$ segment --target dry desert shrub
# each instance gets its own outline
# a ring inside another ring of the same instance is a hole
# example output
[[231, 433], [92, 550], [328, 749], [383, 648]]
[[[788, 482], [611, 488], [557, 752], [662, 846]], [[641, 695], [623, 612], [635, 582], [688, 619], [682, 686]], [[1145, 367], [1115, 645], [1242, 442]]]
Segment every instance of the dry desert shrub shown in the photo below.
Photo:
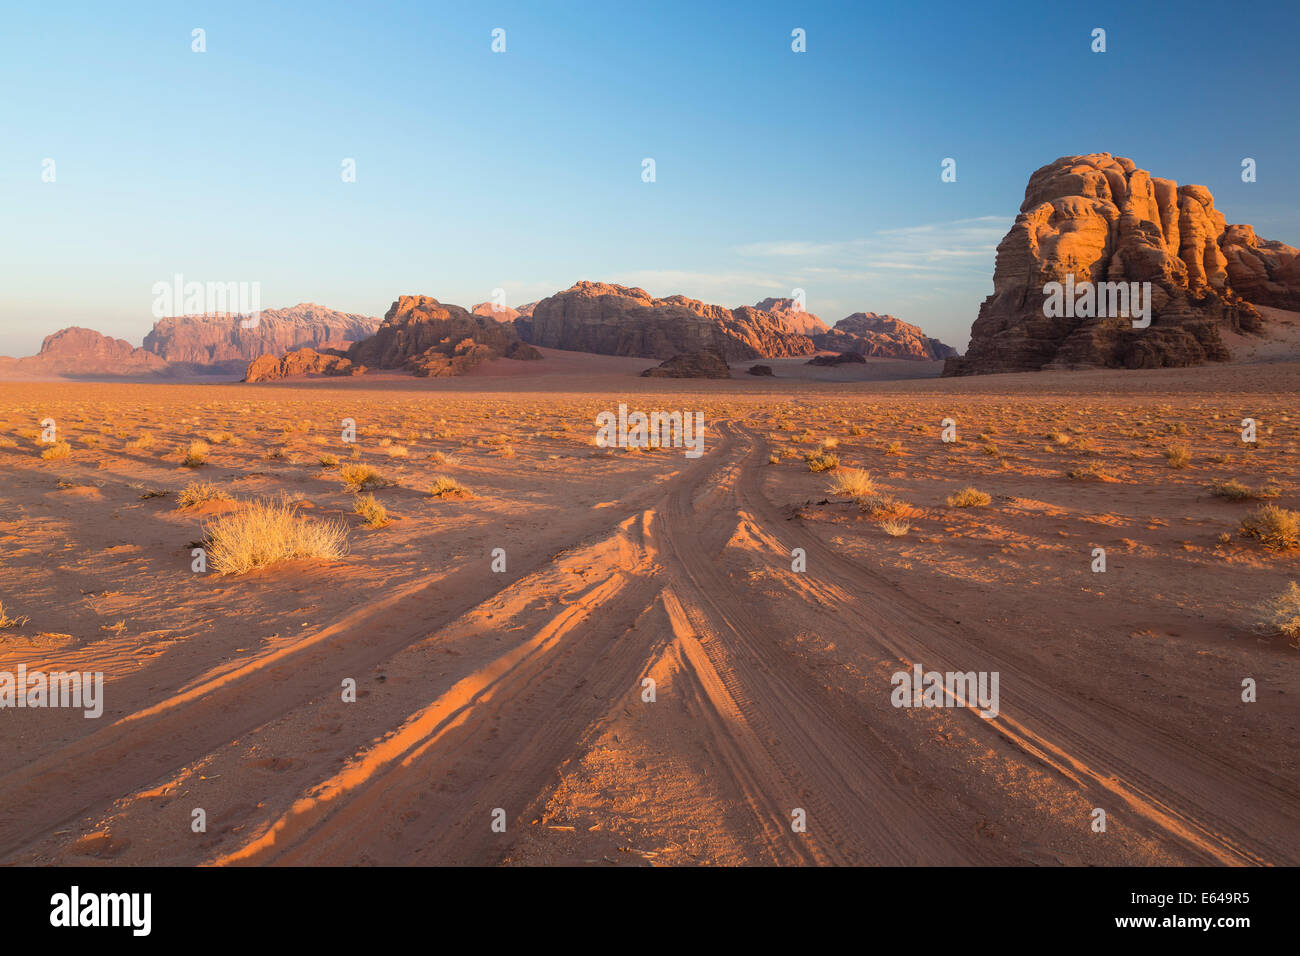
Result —
[[456, 456], [448, 455], [440, 451], [436, 451], [427, 456], [428, 461], [440, 466], [453, 466], [459, 464], [459, 460]]
[[1164, 455], [1170, 468], [1180, 469], [1186, 467], [1190, 460], [1190, 453], [1186, 446], [1176, 445], [1178, 446], [1171, 446], [1164, 451]]
[[211, 483], [203, 482], [193, 482], [185, 487], [178, 495], [177, 499], [179, 508], [191, 508], [212, 501], [231, 500], [229, 495]]
[[339, 464], [339, 459], [335, 456], [331, 454], [323, 454], [318, 457], [318, 462], [320, 466], [327, 469], [337, 467]]
[[354, 502], [354, 514], [363, 518], [366, 526], [372, 528], [381, 528], [387, 526], [389, 522], [386, 510], [375, 498], [373, 494], [369, 493], [357, 496]]
[[832, 480], [828, 490], [830, 494], [839, 495], [844, 495], [856, 498], [876, 493], [877, 489], [874, 481], [867, 470], [856, 468], [847, 468], [842, 470], [837, 470]]
[[1269, 498], [1276, 498], [1280, 493], [1280, 489], [1275, 486], [1269, 485], [1263, 487], [1257, 491], [1243, 483], [1234, 479], [1223, 481], [1216, 481], [1212, 483], [1209, 489], [1212, 496], [1219, 497], [1235, 501]]
[[351, 464], [342, 467], [339, 472], [339, 477], [343, 480], [346, 490], [353, 493], [392, 486], [395, 482], [385, 477], [369, 465], [359, 464]]
[[1288, 551], [1300, 546], [1300, 512], [1279, 507], [1275, 505], [1265, 505], [1243, 519], [1241, 523], [1241, 532], [1244, 536], [1258, 539], [1266, 549], [1273, 551]]
[[1274, 634], [1279, 633], [1300, 644], [1300, 586], [1293, 580], [1284, 591], [1276, 597], [1260, 605], [1258, 612], [1260, 616], [1257, 622], [1257, 628], [1265, 633]]
[[902, 455], [902, 446], [900, 442], [896, 441], [892, 441], [887, 444], [883, 454], [890, 455]]
[[253, 502], [240, 511], [217, 519], [205, 526], [207, 556], [212, 568], [220, 574], [241, 574], [286, 560], [297, 559], [331, 560], [340, 558], [347, 553], [347, 528], [340, 522], [309, 518], [299, 514], [296, 503], [283, 499], [277, 500], [261, 500]]
[[837, 456], [820, 449], [804, 455], [804, 460], [808, 465], [809, 471], [814, 473], [826, 471], [836, 468], [840, 462]]
[[900, 519], [887, 519], [879, 522], [878, 526], [888, 535], [892, 537], [898, 537], [905, 536], [911, 528], [910, 522]]
[[917, 514], [917, 510], [904, 501], [888, 494], [879, 493], [865, 496], [858, 499], [859, 509], [877, 521], [901, 520], [913, 517]]
[[71, 454], [71, 447], [69, 443], [65, 441], [58, 441], [46, 447], [39, 455], [45, 461], [68, 459]]
[[391, 458], [404, 458], [409, 456], [409, 449], [405, 446], [392, 444], [384, 445], [385, 453]]
[[991, 496], [973, 487], [966, 487], [948, 496], [947, 503], [950, 507], [963, 508], [988, 506], [991, 502]]
[[1066, 477], [1072, 480], [1089, 480], [1107, 482], [1116, 480], [1110, 473], [1106, 471], [1105, 467], [1099, 460], [1092, 460], [1066, 471]]
[[142, 432], [138, 438], [128, 444], [126, 448], [137, 450], [145, 450], [156, 444], [156, 440], [152, 432]]
[[17, 618], [10, 617], [4, 608], [3, 602], [0, 602], [0, 629], [7, 629], [17, 627], [21, 627], [28, 623], [30, 619], [25, 616]]
[[442, 498], [471, 498], [474, 494], [466, 487], [454, 479], [444, 476], [438, 476], [430, 488], [429, 493], [431, 497]]
[[211, 448], [206, 441], [196, 440], [190, 442], [186, 448], [182, 449], [182, 460], [181, 464], [185, 467], [195, 468], [204, 465]]

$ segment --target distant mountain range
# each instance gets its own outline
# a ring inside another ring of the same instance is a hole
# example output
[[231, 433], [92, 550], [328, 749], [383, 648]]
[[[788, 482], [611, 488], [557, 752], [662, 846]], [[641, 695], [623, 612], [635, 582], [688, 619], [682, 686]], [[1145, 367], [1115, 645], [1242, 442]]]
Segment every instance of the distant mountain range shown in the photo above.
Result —
[[146, 336], [141, 349], [87, 328], [71, 327], [46, 337], [37, 355], [21, 358], [0, 357], [0, 377], [139, 377], [144, 376], [177, 377], [208, 374], [241, 375], [252, 360], [264, 354], [285, 352], [303, 347], [326, 348], [348, 346], [373, 335], [381, 323], [378, 318], [340, 312], [307, 302], [289, 308], [262, 310], [255, 326], [246, 328], [238, 315], [195, 315], [160, 319]]
[[369, 368], [400, 369], [419, 375], [455, 375], [493, 358], [539, 358], [533, 346], [610, 355], [663, 359], [710, 350], [728, 361], [811, 355], [822, 349], [878, 357], [935, 361], [957, 353], [895, 317], [858, 312], [830, 326], [789, 299], [769, 298], [733, 309], [676, 295], [657, 299], [642, 289], [583, 280], [561, 292], [517, 309], [479, 302], [469, 311], [426, 296], [401, 296], [383, 320], [304, 303], [289, 308], [263, 310], [256, 325], [247, 328], [238, 315], [193, 315], [158, 320], [140, 348], [84, 328], [69, 328], [46, 338], [38, 355], [20, 359], [0, 358], [0, 376], [181, 377], [206, 374], [241, 375], [254, 382], [307, 374], [356, 375]]

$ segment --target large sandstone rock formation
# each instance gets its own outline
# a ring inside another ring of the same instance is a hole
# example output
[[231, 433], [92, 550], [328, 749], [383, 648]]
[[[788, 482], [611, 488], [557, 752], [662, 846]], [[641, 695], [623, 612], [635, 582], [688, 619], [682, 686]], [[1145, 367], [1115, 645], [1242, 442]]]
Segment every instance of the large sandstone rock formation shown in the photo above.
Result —
[[809, 338], [790, 330], [777, 316], [745, 306], [732, 310], [677, 295], [656, 299], [642, 289], [585, 281], [536, 303], [524, 334], [533, 345], [611, 355], [669, 358], [679, 354], [713, 350], [729, 361], [810, 354], [815, 350]]
[[486, 361], [501, 357], [524, 360], [541, 359], [541, 354], [520, 340], [512, 324], [469, 313], [459, 306], [444, 304], [428, 295], [400, 296], [390, 308], [374, 336], [351, 346], [347, 356], [353, 363], [383, 369], [404, 369], [420, 376], [441, 376], [461, 374]]
[[83, 327], [70, 327], [45, 337], [38, 355], [20, 358], [0, 357], [0, 374], [19, 377], [59, 376], [64, 377], [133, 377], [157, 375], [167, 370], [168, 363], [145, 349], [132, 347], [129, 343]]
[[366, 367], [353, 365], [349, 358], [337, 351], [328, 351], [320, 353], [308, 347], [288, 353], [278, 360], [274, 355], [262, 355], [249, 364], [244, 381], [251, 383], [279, 380], [292, 377], [316, 375], [334, 376], [363, 374]]
[[865, 356], [933, 361], [946, 359], [957, 355], [956, 350], [934, 338], [926, 336], [920, 328], [888, 315], [880, 315], [870, 312], [859, 312], [838, 321], [833, 329], [811, 336], [818, 349], [857, 353]]
[[340, 312], [310, 303], [303, 303], [289, 308], [262, 310], [255, 327], [243, 328], [240, 315], [195, 315], [160, 319], [145, 337], [144, 347], [169, 362], [192, 366], [196, 370], [231, 371], [241, 369], [252, 360], [266, 354], [278, 355], [305, 347], [317, 350], [333, 346], [342, 348], [373, 335], [380, 323], [377, 318]]
[[[962, 359], [949, 359], [943, 374], [952, 375], [1075, 367], [1143, 367], [1184, 366], [1229, 358], [1219, 330], [1260, 331], [1260, 317], [1250, 301], [1294, 309], [1300, 301], [1300, 269], [1295, 248], [1257, 239], [1249, 226], [1227, 226], [1208, 189], [1153, 177], [1130, 160], [1102, 153], [1061, 158], [1032, 174], [1016, 222], [998, 247], [993, 294], [985, 300], [972, 327], [970, 347]], [[1064, 281], [1072, 274], [1074, 282], [1151, 282], [1151, 327], [1135, 329], [1129, 317], [1049, 317], [1044, 314], [1045, 284]]]
[[776, 298], [768, 297], [754, 305], [757, 310], [773, 314], [790, 330], [797, 333], [810, 336], [828, 331], [829, 326], [816, 315], [803, 309], [792, 298]]
[[731, 378], [730, 369], [720, 353], [715, 350], [706, 349], [696, 352], [677, 355], [662, 362], [659, 366], [644, 370], [641, 377], [678, 378]]

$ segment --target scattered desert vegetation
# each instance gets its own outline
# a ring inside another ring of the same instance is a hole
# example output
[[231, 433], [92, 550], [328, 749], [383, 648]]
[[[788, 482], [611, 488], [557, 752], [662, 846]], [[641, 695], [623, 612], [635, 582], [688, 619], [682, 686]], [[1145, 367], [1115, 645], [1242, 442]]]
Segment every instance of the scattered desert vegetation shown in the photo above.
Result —
[[69, 443], [65, 441], [57, 441], [50, 444], [40, 452], [40, 457], [47, 461], [68, 459], [71, 455], [71, 447]]

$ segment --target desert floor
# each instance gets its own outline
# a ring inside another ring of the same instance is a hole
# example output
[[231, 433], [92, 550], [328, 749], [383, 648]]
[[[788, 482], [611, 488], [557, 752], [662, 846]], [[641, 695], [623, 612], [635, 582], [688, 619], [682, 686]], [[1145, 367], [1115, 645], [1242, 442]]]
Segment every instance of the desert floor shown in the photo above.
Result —
[[[1288, 363], [1181, 370], [842, 382], [742, 377], [727, 383], [638, 379], [646, 360], [617, 360], [563, 374], [482, 374], [438, 382], [386, 376], [262, 386], [0, 383], [0, 600], [11, 625], [0, 630], [0, 669], [103, 671], [107, 703], [99, 720], [65, 709], [0, 710], [0, 862], [104, 864], [1297, 864], [1300, 860], [1299, 684], [1294, 643], [1256, 628], [1260, 607], [1300, 577], [1300, 552], [1273, 553], [1239, 532], [1242, 519], [1262, 503], [1211, 496], [1216, 479], [1278, 488], [1271, 504], [1300, 508], [1300, 365]], [[337, 561], [299, 560], [236, 576], [190, 570], [206, 525], [260, 497], [294, 498], [303, 517], [346, 522], [350, 551]], [[619, 406], [705, 413], [706, 455], [595, 448], [595, 415]], [[917, 663], [927, 670], [998, 672], [1001, 713], [892, 707], [890, 675]], [[339, 470], [360, 460], [396, 483], [374, 491], [391, 523], [365, 527]], [[869, 470], [898, 536], [830, 482], [851, 467]], [[39, 423], [49, 417], [71, 454], [45, 461]], [[182, 508], [179, 493], [207, 481], [230, 497]], [[992, 497], [986, 506], [949, 507], [948, 496], [970, 485]], [[430, 497], [437, 476], [459, 480], [474, 497]], [[211, 446], [202, 465], [183, 467], [181, 449], [197, 439]], [[820, 446], [840, 468], [815, 474], [803, 457]], [[1259, 422], [1257, 443], [1240, 440], [1245, 417]], [[958, 442], [940, 441], [944, 418], [955, 419]], [[356, 421], [356, 444], [342, 442], [342, 419]], [[1093, 572], [1094, 548], [1106, 549], [1106, 572]], [[1258, 700], [1242, 702], [1244, 679], [1256, 681]], [[792, 549], [804, 549], [807, 570], [792, 571]], [[1106, 832], [1093, 832], [1094, 808], [1106, 810]], [[1188, 463], [1174, 468], [1166, 451], [1182, 447]], [[343, 701], [344, 680], [356, 680], [357, 701]]]

